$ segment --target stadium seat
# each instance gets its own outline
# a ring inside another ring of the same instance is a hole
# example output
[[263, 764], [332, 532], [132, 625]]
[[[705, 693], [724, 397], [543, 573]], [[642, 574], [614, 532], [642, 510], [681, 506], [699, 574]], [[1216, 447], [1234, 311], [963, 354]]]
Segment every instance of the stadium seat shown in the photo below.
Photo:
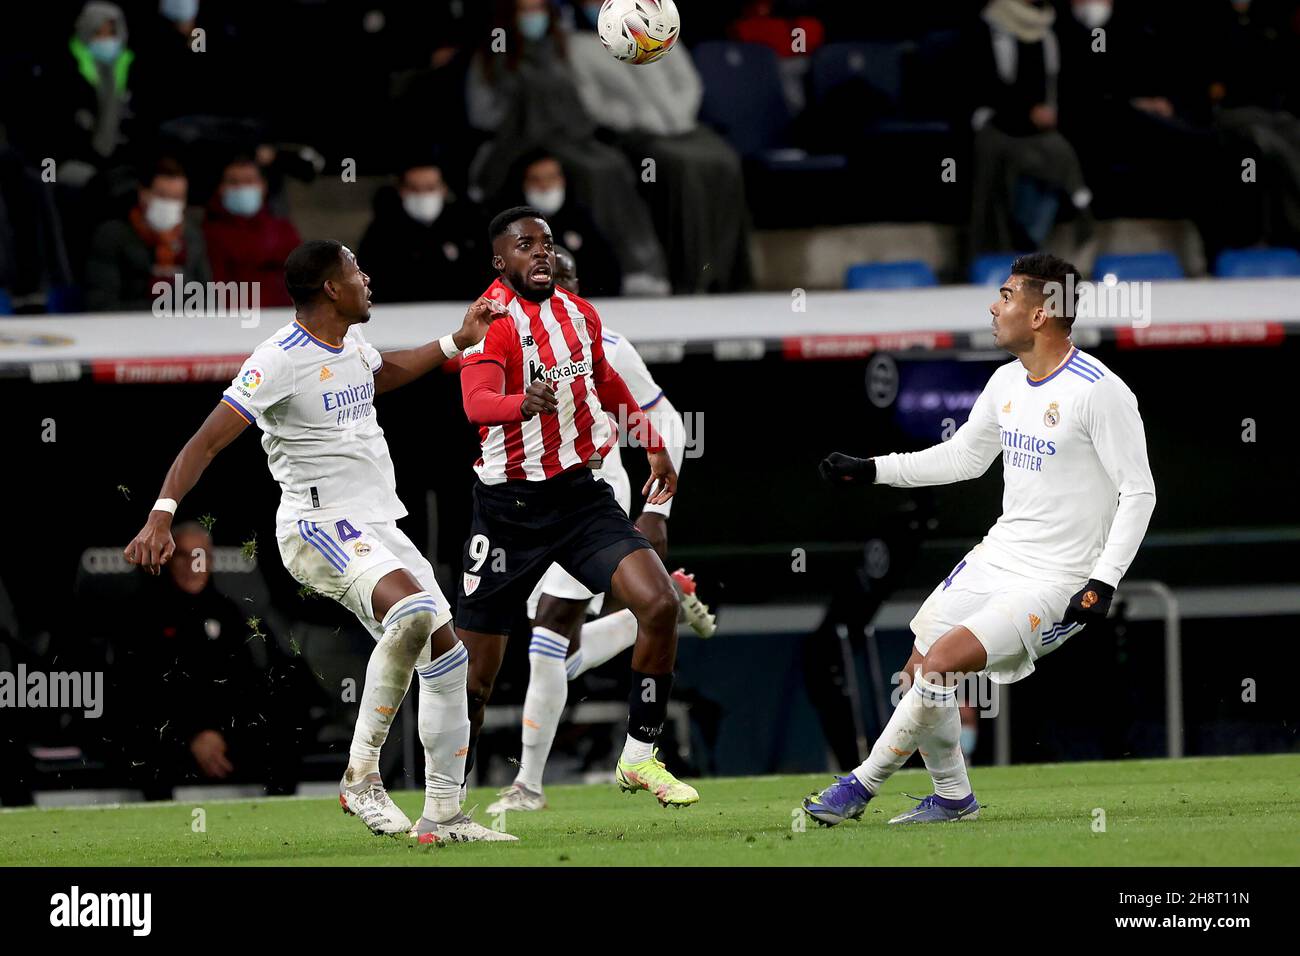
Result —
[[1015, 259], [1024, 253], [993, 253], [979, 256], [971, 264], [969, 272], [969, 283], [977, 285], [998, 285], [1009, 276], [1012, 265]]
[[840, 153], [814, 153], [797, 145], [791, 138], [793, 119], [784, 91], [775, 52], [763, 45], [710, 40], [691, 49], [704, 88], [699, 118], [726, 138], [747, 163], [746, 185], [758, 226], [791, 226], [834, 221], [847, 185], [839, 180], [848, 168], [848, 158]]
[[1141, 281], [1172, 280], [1185, 278], [1185, 273], [1177, 256], [1171, 252], [1163, 251], [1151, 253], [1102, 255], [1097, 258], [1093, 269], [1094, 278], [1100, 281], [1109, 275], [1114, 275], [1118, 281]]
[[0, 315], [9, 315], [13, 314], [12, 300], [7, 290], [0, 288]]
[[882, 263], [859, 263], [852, 266], [847, 270], [845, 284], [846, 289], [899, 289], [937, 286], [938, 282], [934, 273], [926, 263], [920, 260], [905, 260], [905, 261]]
[[903, 93], [903, 64], [904, 48], [901, 44], [874, 42], [840, 42], [825, 45], [812, 56], [811, 79], [812, 99], [820, 103], [834, 90], [850, 82], [863, 82], [871, 93], [894, 108], [901, 102]]
[[1295, 277], [1300, 276], [1300, 251], [1290, 248], [1225, 249], [1217, 258], [1214, 269], [1214, 276], [1221, 278], [1250, 278]]

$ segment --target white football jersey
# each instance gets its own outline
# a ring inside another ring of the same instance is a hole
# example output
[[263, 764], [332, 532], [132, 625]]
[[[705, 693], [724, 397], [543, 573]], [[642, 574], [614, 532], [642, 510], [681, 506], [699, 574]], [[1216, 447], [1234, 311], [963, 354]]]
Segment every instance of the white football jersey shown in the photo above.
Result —
[[1001, 455], [1004, 481], [1003, 513], [983, 540], [983, 555], [995, 566], [1044, 581], [1081, 584], [1091, 577], [1116, 586], [1130, 565], [1145, 534], [1156, 499], [1143, 426], [1134, 395], [1126, 385], [1098, 359], [1072, 348], [1057, 368], [1039, 381], [1031, 380], [1019, 360], [1000, 366], [976, 401], [967, 422], [946, 442], [919, 452], [876, 457], [877, 482], [902, 487], [943, 484], [978, 477]]
[[372, 405], [375, 392], [374, 374], [382, 365], [382, 356], [363, 337], [357, 326], [350, 326], [339, 348], [320, 341], [295, 321], [281, 328], [254, 350], [223, 395], [223, 402], [263, 432], [262, 442], [271, 472], [283, 492], [276, 522], [281, 528], [301, 519], [316, 521], [346, 519], [362, 522], [393, 521], [408, 514], [396, 493], [393, 463]]
[[[651, 375], [642, 358], [627, 338], [605, 326], [602, 330], [602, 339], [606, 358], [626, 383], [638, 406], [649, 414], [656, 429], [663, 439], [676, 469], [680, 472], [684, 455], [684, 430], [680, 419], [668, 404], [671, 415], [666, 419], [656, 415], [655, 410], [667, 404], [663, 392]], [[604, 476], [616, 485], [627, 482], [626, 474], [621, 458], [621, 445], [617, 442], [605, 457], [602, 467], [593, 473], [599, 478]], [[667, 515], [671, 513], [672, 499], [662, 505], [644, 504], [642, 510]]]

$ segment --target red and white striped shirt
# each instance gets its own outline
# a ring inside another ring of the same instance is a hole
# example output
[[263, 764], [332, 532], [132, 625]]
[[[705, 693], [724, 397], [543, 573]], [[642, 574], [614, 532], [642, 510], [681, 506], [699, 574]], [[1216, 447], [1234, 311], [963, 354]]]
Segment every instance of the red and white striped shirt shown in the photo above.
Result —
[[[540, 481], [603, 458], [618, 438], [607, 411], [619, 414], [614, 404], [630, 406], [624, 413], [639, 417], [640, 409], [604, 355], [601, 321], [595, 309], [583, 299], [558, 287], [547, 301], [536, 304], [518, 296], [498, 278], [484, 295], [507, 306], [509, 313], [493, 321], [483, 342], [465, 351], [462, 368], [467, 414], [480, 425], [482, 456], [474, 468], [481, 481], [490, 485], [512, 480]], [[523, 421], [521, 409], [525, 389], [539, 378], [547, 378], [555, 390], [558, 408], [554, 415], [537, 415]], [[499, 389], [490, 397], [472, 394], [485, 362], [499, 365], [504, 372], [504, 396]], [[660, 446], [658, 435], [651, 434], [648, 447]]]

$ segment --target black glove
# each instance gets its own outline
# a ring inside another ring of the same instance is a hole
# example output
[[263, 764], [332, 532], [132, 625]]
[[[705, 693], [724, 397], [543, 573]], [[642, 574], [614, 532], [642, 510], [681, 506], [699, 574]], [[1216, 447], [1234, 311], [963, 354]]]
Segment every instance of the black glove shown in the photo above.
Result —
[[857, 458], [839, 453], [833, 453], [819, 463], [818, 470], [823, 480], [834, 482], [845, 481], [861, 481], [867, 483], [874, 482], [876, 475], [876, 466], [874, 460], [869, 458]]
[[1072, 597], [1062, 619], [1062, 625], [1077, 623], [1085, 626], [1091, 623], [1100, 623], [1106, 619], [1116, 589], [1110, 585], [1095, 579], [1090, 579], [1083, 588]]

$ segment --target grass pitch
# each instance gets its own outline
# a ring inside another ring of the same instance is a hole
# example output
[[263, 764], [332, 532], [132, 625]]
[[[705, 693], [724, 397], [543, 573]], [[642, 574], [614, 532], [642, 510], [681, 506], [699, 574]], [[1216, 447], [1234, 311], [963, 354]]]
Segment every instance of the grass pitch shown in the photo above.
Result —
[[[406, 839], [374, 837], [354, 818], [344, 816], [333, 799], [276, 798], [248, 801], [212, 801], [204, 804], [206, 832], [193, 832], [195, 804], [159, 804], [88, 809], [23, 809], [0, 812], [0, 865], [108, 866], [149, 865], [694, 866], [897, 865], [1295, 865], [1300, 863], [1300, 755], [1042, 765], [976, 769], [971, 776], [983, 808], [980, 820], [952, 825], [888, 827], [885, 820], [911, 805], [902, 792], [928, 794], [931, 784], [923, 771], [905, 771], [893, 777], [862, 819], [827, 830], [793, 813], [803, 795], [830, 783], [829, 775], [708, 779], [698, 782], [702, 802], [685, 810], [662, 809], [648, 794], [623, 795], [613, 786], [548, 787], [549, 810], [508, 815], [507, 829], [522, 838], [519, 843], [420, 847]], [[413, 819], [419, 814], [423, 794], [404, 791], [393, 796]], [[485, 807], [493, 794], [476, 789], [467, 804]]]

